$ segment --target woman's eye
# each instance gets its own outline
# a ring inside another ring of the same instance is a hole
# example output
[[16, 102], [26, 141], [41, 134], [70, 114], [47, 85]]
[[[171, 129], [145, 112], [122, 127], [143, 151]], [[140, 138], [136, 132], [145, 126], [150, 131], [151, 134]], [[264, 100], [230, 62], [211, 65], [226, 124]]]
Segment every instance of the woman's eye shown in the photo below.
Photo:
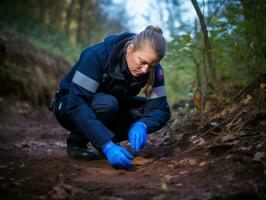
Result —
[[142, 61], [141, 62], [142, 65], [146, 65], [146, 62]]

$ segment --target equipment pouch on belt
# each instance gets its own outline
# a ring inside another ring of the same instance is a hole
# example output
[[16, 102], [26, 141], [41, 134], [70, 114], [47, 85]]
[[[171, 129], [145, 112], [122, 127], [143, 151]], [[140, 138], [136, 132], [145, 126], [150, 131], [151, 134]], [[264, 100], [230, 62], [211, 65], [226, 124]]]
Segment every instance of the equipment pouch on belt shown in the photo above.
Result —
[[56, 97], [54, 96], [51, 100], [49, 106], [49, 111], [55, 112], [54, 111], [55, 107]]
[[54, 96], [51, 100], [49, 106], [49, 111], [54, 112], [55, 111], [56, 101], [58, 97], [58, 95], [60, 91], [58, 89], [56, 93]]

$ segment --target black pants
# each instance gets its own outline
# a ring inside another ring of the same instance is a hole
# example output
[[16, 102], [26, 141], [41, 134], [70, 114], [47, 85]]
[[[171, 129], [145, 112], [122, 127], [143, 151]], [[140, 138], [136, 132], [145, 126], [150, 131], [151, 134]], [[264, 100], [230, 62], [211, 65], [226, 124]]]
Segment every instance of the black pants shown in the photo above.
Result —
[[[120, 102], [113, 96], [109, 94], [105, 93], [95, 93], [91, 106], [91, 107], [98, 119], [103, 122], [104, 125], [115, 134], [114, 138], [111, 140], [114, 142], [119, 142], [128, 139], [128, 132], [131, 124], [138, 120], [142, 115], [143, 111], [143, 107], [146, 103], [145, 97], [133, 97], [124, 102]], [[56, 98], [54, 112], [57, 119], [60, 124], [65, 128], [71, 132], [67, 140], [67, 144], [70, 145], [72, 144], [85, 147], [89, 141], [85, 135], [78, 129], [68, 116], [65, 111], [67, 98], [67, 95], [64, 96], [59, 93], [56, 94]]]

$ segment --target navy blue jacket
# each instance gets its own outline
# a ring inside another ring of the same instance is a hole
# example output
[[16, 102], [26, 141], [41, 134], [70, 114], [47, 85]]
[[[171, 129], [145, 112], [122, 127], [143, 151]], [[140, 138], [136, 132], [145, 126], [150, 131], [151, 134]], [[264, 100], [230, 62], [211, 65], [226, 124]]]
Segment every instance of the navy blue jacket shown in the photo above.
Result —
[[[124, 52], [125, 43], [133, 38], [135, 34], [129, 33], [124, 33], [120, 35], [113, 35], [106, 38], [103, 42], [87, 48], [83, 50], [78, 61], [65, 76], [60, 83], [60, 90], [67, 95], [66, 112], [77, 127], [89, 140], [92, 144], [98, 148], [102, 147], [107, 142], [112, 139], [114, 135], [96, 116], [90, 106], [93, 99], [94, 94], [98, 92], [105, 92], [116, 96], [120, 102], [138, 94], [141, 89], [146, 83], [148, 78], [148, 73], [139, 77], [133, 77], [129, 72], [125, 58]], [[144, 109], [146, 114], [140, 119], [138, 121], [145, 123], [149, 133], [158, 130], [164, 126], [170, 116], [170, 112], [166, 97], [164, 82], [164, 77], [163, 70], [160, 64], [155, 66], [155, 80], [152, 91], [150, 96], [147, 97], [147, 103]], [[124, 87], [118, 87], [122, 85]]]

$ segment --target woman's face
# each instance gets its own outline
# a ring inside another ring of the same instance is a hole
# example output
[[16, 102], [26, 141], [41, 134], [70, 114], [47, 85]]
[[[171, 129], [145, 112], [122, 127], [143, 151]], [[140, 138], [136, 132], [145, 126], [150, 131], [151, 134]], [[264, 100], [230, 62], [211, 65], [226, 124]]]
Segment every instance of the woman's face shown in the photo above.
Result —
[[148, 47], [143, 49], [138, 50], [134, 50], [134, 48], [133, 44], [129, 44], [127, 47], [126, 52], [126, 60], [128, 65], [129, 71], [130, 71], [132, 75], [137, 77], [149, 72], [154, 66], [154, 65], [158, 64], [160, 60], [156, 57], [156, 55], [152, 49]]

